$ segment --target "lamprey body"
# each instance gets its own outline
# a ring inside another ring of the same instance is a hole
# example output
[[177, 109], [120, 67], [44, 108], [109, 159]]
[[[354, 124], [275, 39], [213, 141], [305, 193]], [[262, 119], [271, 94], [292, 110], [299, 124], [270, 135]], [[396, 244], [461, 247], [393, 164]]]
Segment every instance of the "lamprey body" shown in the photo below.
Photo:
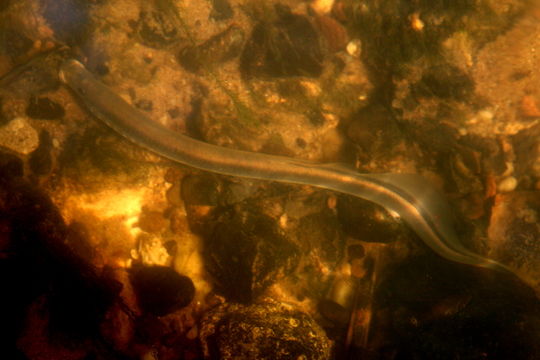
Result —
[[371, 201], [397, 213], [433, 251], [446, 259], [460, 263], [505, 271], [510, 271], [507, 267], [497, 262], [480, 256], [466, 249], [460, 242], [453, 228], [451, 211], [444, 197], [429, 183], [419, 175], [405, 174], [362, 174], [342, 166], [330, 164], [318, 164], [302, 160], [226, 148], [202, 142], [172, 131], [153, 121], [126, 102], [84, 68], [82, 64], [74, 60], [67, 60], [61, 65], [60, 76], [63, 82], [77, 94], [80, 99], [94, 115], [114, 130], [131, 141], [170, 160], [203, 170], [232, 176], [308, 185], [344, 193]]

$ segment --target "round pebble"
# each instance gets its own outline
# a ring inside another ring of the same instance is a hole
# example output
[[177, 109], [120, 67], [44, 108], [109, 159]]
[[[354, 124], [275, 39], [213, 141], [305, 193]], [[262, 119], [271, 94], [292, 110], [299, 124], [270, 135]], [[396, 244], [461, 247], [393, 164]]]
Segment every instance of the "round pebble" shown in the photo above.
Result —
[[26, 155], [37, 149], [39, 142], [39, 134], [29, 123], [24, 117], [19, 117], [14, 119], [4, 126], [0, 128], [0, 145], [13, 151], [20, 154]]
[[514, 191], [518, 184], [518, 182], [516, 178], [512, 176], [510, 176], [505, 178], [499, 183], [497, 189], [498, 187], [499, 192], [509, 192]]

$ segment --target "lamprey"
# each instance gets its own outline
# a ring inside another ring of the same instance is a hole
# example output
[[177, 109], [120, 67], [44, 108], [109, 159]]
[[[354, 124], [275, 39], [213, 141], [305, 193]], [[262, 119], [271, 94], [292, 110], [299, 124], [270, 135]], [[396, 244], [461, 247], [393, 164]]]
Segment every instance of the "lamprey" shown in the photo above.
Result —
[[149, 150], [173, 161], [206, 171], [233, 176], [315, 186], [354, 196], [374, 202], [399, 215], [434, 252], [446, 259], [460, 263], [505, 271], [510, 271], [506, 266], [470, 251], [461, 244], [452, 225], [452, 214], [446, 200], [432, 185], [419, 175], [407, 174], [363, 174], [339, 165], [329, 164], [319, 164], [291, 158], [237, 150], [209, 144], [172, 131], [152, 120], [126, 102], [87, 70], [83, 65], [75, 60], [67, 60], [61, 65], [60, 78], [78, 97], [90, 112], [115, 131], [131, 141]]

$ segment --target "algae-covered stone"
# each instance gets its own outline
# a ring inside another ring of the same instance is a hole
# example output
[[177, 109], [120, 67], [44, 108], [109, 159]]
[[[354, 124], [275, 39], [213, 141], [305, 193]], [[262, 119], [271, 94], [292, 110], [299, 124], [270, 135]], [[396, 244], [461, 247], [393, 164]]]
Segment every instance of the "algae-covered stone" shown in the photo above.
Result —
[[39, 137], [38, 133], [30, 124], [27, 119], [20, 117], [14, 119], [2, 127], [0, 129], [0, 145], [13, 151], [20, 154], [26, 155], [35, 150], [39, 144]]
[[330, 342], [323, 331], [309, 315], [299, 311], [288, 305], [276, 303], [265, 303], [256, 305], [246, 306], [235, 304], [224, 304], [207, 313], [202, 321], [201, 332], [201, 340], [206, 358], [215, 359], [276, 360], [295, 359], [304, 359], [321, 360], [330, 358]]

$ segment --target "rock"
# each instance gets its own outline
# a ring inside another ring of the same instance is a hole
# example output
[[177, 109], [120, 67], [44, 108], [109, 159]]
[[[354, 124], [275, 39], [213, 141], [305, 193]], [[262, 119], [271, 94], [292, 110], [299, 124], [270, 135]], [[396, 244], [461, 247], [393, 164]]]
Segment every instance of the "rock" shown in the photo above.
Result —
[[516, 157], [515, 166], [515, 174], [518, 178], [521, 186], [527, 183], [531, 183], [534, 184], [540, 180], [540, 124], [521, 131], [511, 138]]
[[540, 244], [538, 240], [540, 236], [540, 193], [536, 191], [516, 191], [509, 193], [498, 194], [495, 198], [488, 229], [489, 245], [491, 249], [490, 256], [518, 270], [536, 289], [540, 289]]
[[28, 106], [26, 110], [26, 115], [34, 119], [44, 119], [49, 120], [60, 119], [65, 115], [65, 111], [63, 107], [59, 104], [45, 97], [35, 98], [37, 97], [31, 97]]
[[167, 11], [162, 11], [151, 9], [140, 11], [139, 19], [135, 26], [138, 34], [142, 43], [147, 46], [158, 49], [163, 48], [179, 40], [180, 38], [180, 33], [177, 27], [177, 22], [173, 14]]
[[29, 164], [30, 168], [35, 175], [47, 175], [51, 170], [53, 165], [53, 161], [51, 153], [52, 147], [52, 140], [50, 134], [45, 130], [41, 130], [39, 137], [39, 145], [37, 149], [30, 154], [29, 159]]
[[390, 213], [380, 206], [364, 200], [346, 196], [339, 196], [337, 206], [338, 214], [338, 218], [346, 235], [362, 241], [371, 242], [386, 243], [393, 242], [407, 236], [408, 231], [404, 224], [398, 219], [394, 218]]
[[375, 292], [373, 320], [370, 332], [370, 348], [381, 354], [391, 354], [394, 359], [534, 359], [539, 357], [540, 303], [533, 290], [511, 274], [498, 272], [455, 264], [431, 255], [411, 258], [392, 269], [387, 269], [384, 277], [379, 280]]
[[212, 11], [211, 12], [210, 17], [216, 20], [226, 20], [232, 18], [234, 14], [234, 12], [228, 0], [211, 0], [212, 7]]
[[0, 26], [0, 33], [4, 33], [0, 41], [0, 52], [5, 53], [14, 58], [16, 58], [27, 53], [32, 47], [33, 41], [21, 32], [10, 28], [6, 25], [7, 26]]
[[2, 180], [9, 181], [10, 179], [19, 178], [23, 176], [24, 172], [24, 165], [21, 159], [14, 155], [5, 153], [0, 151], [0, 174], [3, 174], [0, 177], [0, 182]]
[[132, 269], [130, 275], [130, 279], [137, 297], [140, 306], [142, 310], [156, 316], [162, 316], [187, 306], [193, 299], [195, 292], [195, 288], [192, 281], [189, 277], [179, 274], [170, 267], [160, 266], [139, 266]]
[[474, 84], [470, 76], [460, 69], [454, 66], [447, 64], [442, 65], [435, 65], [425, 70], [420, 81], [414, 85], [413, 92], [416, 96], [431, 97], [435, 96], [444, 99], [449, 99], [464, 100], [470, 97], [474, 90]]
[[499, 183], [497, 187], [498, 191], [501, 192], [510, 192], [515, 190], [518, 184], [518, 182], [516, 178], [512, 176], [510, 176], [502, 179]]
[[8, 120], [5, 115], [3, 111], [3, 105], [4, 101], [2, 97], [0, 97], [0, 126], [2, 126], [8, 122]]
[[331, 344], [324, 332], [310, 316], [287, 305], [276, 303], [266, 303], [248, 306], [236, 304], [223, 304], [207, 313], [202, 322], [200, 338], [203, 346], [205, 358], [212, 359], [277, 360], [296, 359], [306, 359], [317, 360], [330, 359], [330, 348]]
[[283, 233], [274, 219], [257, 211], [247, 204], [237, 209], [226, 209], [217, 214], [215, 222], [210, 222], [205, 225], [211, 229], [204, 237], [204, 250], [203, 254], [207, 271], [213, 278], [217, 292], [225, 296], [228, 300], [243, 303], [250, 303], [260, 295], [266, 288], [295, 267], [298, 249]]
[[284, 77], [299, 76], [318, 77], [322, 72], [322, 65], [324, 57], [319, 36], [309, 19], [301, 15], [293, 14], [288, 7], [281, 5], [276, 5], [278, 20], [270, 23], [266, 21], [261, 22], [255, 25], [250, 39], [243, 52], [241, 62], [241, 72], [247, 77]]
[[168, 225], [166, 220], [162, 212], [154, 210], [148, 209], [147, 207], [143, 207], [142, 211], [139, 217], [138, 226], [140, 229], [149, 233], [153, 233], [158, 234]]
[[218, 204], [218, 199], [221, 186], [218, 180], [212, 175], [203, 174], [201, 175], [192, 175], [184, 177], [181, 184], [181, 194], [183, 199], [187, 205], [201, 205], [214, 206]]
[[[0, 238], [2, 245], [7, 245], [2, 250], [2, 258], [0, 262], [0, 279], [4, 293], [10, 295], [0, 297], [2, 323], [0, 327], [5, 336], [0, 339], [0, 344], [4, 350], [11, 341], [16, 342], [28, 354], [38, 350], [51, 349], [50, 343], [54, 342], [55, 355], [41, 355], [41, 358], [64, 358], [58, 354], [66, 346], [79, 349], [101, 337], [100, 332], [100, 325], [111, 305], [116, 302], [120, 284], [108, 277], [99, 273], [93, 266], [71, 251], [66, 244], [66, 225], [59, 211], [45, 193], [27, 183], [12, 173], [13, 177], [6, 176], [5, 168], [20, 167], [12, 165], [16, 160], [4, 162], [0, 158]], [[38, 311], [33, 313], [29, 307], [33, 303]]]
[[137, 249], [132, 249], [131, 253], [131, 257], [139, 262], [140, 264], [149, 266], [154, 265], [168, 265], [171, 259], [168, 251], [165, 247], [160, 236], [143, 232], [137, 236]]
[[1, 12], [8, 8], [10, 5], [11, 0], [5, 0], [1, 2], [0, 3], [0, 12]]
[[55, 38], [59, 39], [71, 46], [80, 44], [86, 40], [90, 32], [91, 19], [89, 2], [82, 0], [66, 0], [62, 1], [50, 0], [44, 0], [41, 5], [43, 8], [43, 15], [48, 23], [55, 33]]
[[182, 50], [178, 57], [179, 62], [189, 71], [195, 72], [201, 69], [207, 69], [212, 66], [219, 65], [232, 59], [239, 55], [243, 47], [245, 38], [244, 31], [237, 26], [233, 25], [224, 31], [212, 37], [200, 45], [187, 47]]
[[26, 118], [19, 117], [12, 120], [8, 123], [0, 128], [0, 145], [13, 151], [20, 154], [26, 155], [37, 149], [39, 142], [39, 137], [38, 133], [30, 124]]

